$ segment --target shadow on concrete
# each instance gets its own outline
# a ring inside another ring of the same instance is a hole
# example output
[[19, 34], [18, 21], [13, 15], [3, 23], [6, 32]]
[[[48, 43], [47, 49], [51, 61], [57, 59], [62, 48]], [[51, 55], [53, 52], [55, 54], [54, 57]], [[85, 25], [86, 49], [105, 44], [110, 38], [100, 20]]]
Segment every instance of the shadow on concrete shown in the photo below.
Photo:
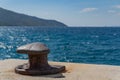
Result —
[[61, 73], [56, 74], [46, 75], [41, 75], [31, 76], [34, 77], [40, 77], [53, 78], [65, 78], [65, 76]]

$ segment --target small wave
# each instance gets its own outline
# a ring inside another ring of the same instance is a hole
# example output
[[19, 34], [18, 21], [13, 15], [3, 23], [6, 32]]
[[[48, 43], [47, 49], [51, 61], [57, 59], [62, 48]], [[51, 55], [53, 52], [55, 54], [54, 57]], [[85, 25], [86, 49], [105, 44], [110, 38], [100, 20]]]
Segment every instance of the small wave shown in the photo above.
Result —
[[44, 40], [46, 41], [50, 41], [50, 38], [45, 38]]
[[4, 43], [0, 42], [0, 48], [6, 49], [6, 45], [5, 47]]

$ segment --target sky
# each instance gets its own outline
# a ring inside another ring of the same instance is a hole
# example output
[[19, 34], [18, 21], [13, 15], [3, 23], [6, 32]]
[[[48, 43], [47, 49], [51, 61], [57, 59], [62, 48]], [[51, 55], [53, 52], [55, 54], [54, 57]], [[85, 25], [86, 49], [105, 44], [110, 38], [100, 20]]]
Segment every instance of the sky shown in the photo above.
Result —
[[0, 7], [10, 10], [15, 11], [21, 13], [27, 14], [32, 16], [36, 16], [40, 18], [49, 19], [53, 19], [64, 23], [68, 25], [69, 26], [120, 26], [120, 0], [0, 0]]

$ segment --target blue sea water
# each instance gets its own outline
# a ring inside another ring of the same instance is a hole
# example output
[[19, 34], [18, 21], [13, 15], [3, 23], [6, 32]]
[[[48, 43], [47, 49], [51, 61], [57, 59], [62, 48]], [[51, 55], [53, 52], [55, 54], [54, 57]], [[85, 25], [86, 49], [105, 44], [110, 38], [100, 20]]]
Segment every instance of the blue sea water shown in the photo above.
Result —
[[52, 61], [71, 62], [83, 63], [100, 64], [119, 65], [120, 65], [120, 28], [118, 27], [108, 27], [110, 28], [104, 27], [100, 27], [102, 28], [96, 27], [81, 27], [57, 28], [52, 28], [34, 27], [17, 27], [13, 26], [9, 27], [1, 26], [0, 29], [0, 58], [1, 60], [6, 59], [17, 58], [22, 59], [26, 59], [28, 58], [27, 55], [20, 54], [16, 53], [16, 48], [22, 45], [34, 42], [42, 42], [46, 44], [50, 49], [51, 50], [49, 56], [48, 54], [48, 59]]

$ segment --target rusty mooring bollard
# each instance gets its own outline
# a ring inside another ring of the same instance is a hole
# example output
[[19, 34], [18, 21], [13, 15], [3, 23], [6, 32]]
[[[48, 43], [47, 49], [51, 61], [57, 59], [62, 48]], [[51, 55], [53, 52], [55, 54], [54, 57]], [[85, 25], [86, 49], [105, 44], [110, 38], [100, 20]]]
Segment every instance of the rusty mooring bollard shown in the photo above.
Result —
[[15, 72], [20, 74], [27, 75], [43, 75], [52, 74], [59, 73], [65, 70], [65, 66], [54, 65], [52, 66], [49, 65], [48, 62], [47, 58], [48, 54], [50, 51], [46, 46], [46, 45], [42, 43], [36, 42], [37, 43], [33, 43], [22, 46], [17, 49], [17, 52], [20, 53], [28, 54], [29, 59], [29, 63], [28, 63], [21, 65], [20, 65], [15, 68]]

